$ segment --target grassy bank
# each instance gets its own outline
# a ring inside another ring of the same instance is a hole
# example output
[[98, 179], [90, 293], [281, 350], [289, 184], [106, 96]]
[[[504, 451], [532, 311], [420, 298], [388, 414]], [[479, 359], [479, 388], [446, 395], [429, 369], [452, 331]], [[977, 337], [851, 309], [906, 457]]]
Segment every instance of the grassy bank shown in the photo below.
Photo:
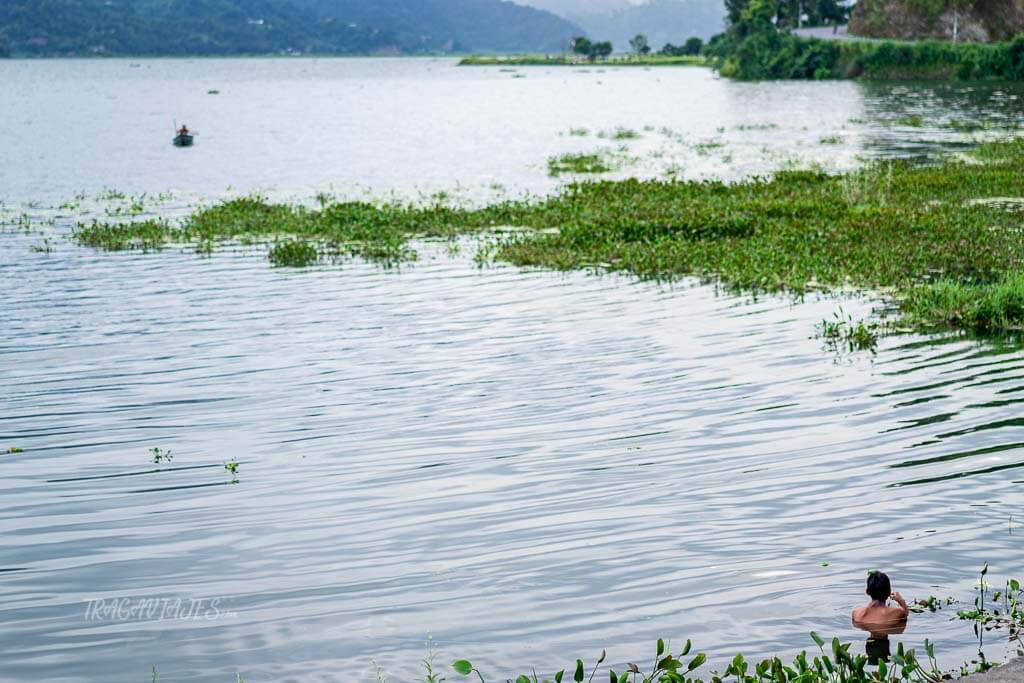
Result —
[[474, 55], [465, 57], [459, 62], [459, 66], [578, 66], [583, 67], [598, 66], [704, 66], [707, 62], [704, 57], [697, 55], [674, 56], [658, 55], [613, 57], [592, 62], [575, 55], [525, 55], [503, 56]]
[[274, 245], [275, 264], [299, 266], [330, 258], [358, 256], [393, 265], [416, 257], [407, 242], [414, 237], [449, 237], [507, 226], [526, 228], [502, 239], [493, 257], [515, 264], [565, 270], [591, 268], [632, 273], [642, 278], [667, 279], [693, 274], [739, 290], [802, 292], [815, 289], [868, 289], [890, 293], [900, 304], [907, 322], [918, 327], [945, 325], [984, 331], [1024, 329], [1024, 208], [1019, 200], [1024, 174], [1024, 141], [987, 144], [968, 157], [951, 157], [936, 165], [916, 166], [907, 162], [875, 163], [859, 171], [836, 175], [807, 171], [789, 171], [733, 184], [705, 181], [623, 180], [575, 184], [553, 197], [501, 202], [480, 208], [325, 202], [318, 208], [273, 204], [258, 198], [241, 198], [198, 211], [180, 223], [155, 220], [125, 223], [99, 222], [79, 226], [73, 237], [81, 244], [109, 250], [154, 249], [185, 243], [205, 252], [222, 241], [301, 241], [308, 246]]
[[941, 41], [829, 41], [777, 33], [773, 34], [753, 34], [731, 45], [719, 46], [719, 68], [723, 76], [747, 80], [782, 79], [842, 79], [857, 78], [871, 80], [991, 80], [1014, 81], [1024, 80], [1024, 35], [1006, 43], [953, 43]]

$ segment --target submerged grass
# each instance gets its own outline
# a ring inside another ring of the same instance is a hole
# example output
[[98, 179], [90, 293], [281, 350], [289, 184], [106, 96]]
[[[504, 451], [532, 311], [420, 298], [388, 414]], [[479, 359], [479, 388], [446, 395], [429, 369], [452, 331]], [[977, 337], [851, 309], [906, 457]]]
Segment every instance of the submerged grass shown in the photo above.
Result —
[[565, 174], [597, 174], [609, 172], [611, 168], [599, 154], [569, 153], [548, 159], [548, 171], [550, 176], [555, 177]]
[[515, 232], [493, 251], [495, 257], [515, 264], [566, 270], [593, 267], [631, 273], [643, 278], [666, 279], [689, 275], [712, 278], [738, 290], [802, 292], [813, 289], [871, 289], [889, 292], [901, 302], [905, 316], [918, 326], [943, 324], [984, 331], [1024, 328], [1024, 204], [1018, 201], [1024, 169], [1024, 141], [985, 144], [972, 154], [924, 166], [905, 162], [878, 162], [851, 173], [834, 175], [813, 171], [787, 171], [731, 184], [715, 181], [631, 180], [576, 183], [552, 197], [505, 201], [480, 208], [460, 208], [437, 203], [425, 206], [326, 201], [319, 209], [270, 203], [258, 197], [237, 199], [201, 210], [177, 225], [159, 220], [81, 225], [74, 236], [81, 244], [106, 249], [156, 249], [168, 244], [290, 238], [317, 242], [327, 250], [396, 264], [416, 256], [407, 243], [413, 237], [446, 237], [507, 226], [539, 229]]
[[319, 260], [319, 255], [315, 245], [301, 240], [288, 240], [274, 243], [268, 253], [268, 258], [275, 267], [304, 267], [315, 264]]

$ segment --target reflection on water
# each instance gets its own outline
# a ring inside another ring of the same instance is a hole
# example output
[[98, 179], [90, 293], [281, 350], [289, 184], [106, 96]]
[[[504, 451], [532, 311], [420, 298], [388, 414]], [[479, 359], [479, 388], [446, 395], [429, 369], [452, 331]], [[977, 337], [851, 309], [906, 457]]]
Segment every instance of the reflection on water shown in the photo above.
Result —
[[857, 628], [869, 634], [865, 642], [864, 649], [870, 665], [876, 666], [881, 662], [888, 662], [891, 657], [891, 645], [890, 636], [903, 634], [907, 627], [907, 618], [896, 623], [888, 624], [872, 624], [860, 622], [855, 619], [852, 624]]
[[[14, 230], [1, 233], [0, 446], [25, 450], [0, 455], [0, 640], [6, 644], [0, 679], [139, 681], [155, 666], [167, 680], [333, 680], [368, 675], [374, 657], [398, 680], [413, 679], [432, 633], [442, 662], [461, 655], [498, 676], [517, 664], [549, 671], [606, 646], [616, 669], [660, 638], [692, 638], [717, 664], [741, 650], [751, 658], [806, 649], [809, 630], [855, 639], [848, 610], [861, 599], [866, 568], [897, 571], [906, 596], [970, 595], [974, 570], [988, 560], [996, 577], [1018, 573], [1024, 553], [1008, 519], [1021, 507], [1023, 351], [1017, 342], [906, 335], [883, 340], [877, 355], [832, 356], [811, 335], [816, 322], [833, 314], [837, 301], [735, 298], [689, 282], [669, 287], [622, 278], [477, 267], [469, 253], [428, 246], [421, 261], [393, 272], [358, 262], [300, 271], [270, 269], [260, 248], [232, 247], [206, 258], [174, 249], [155, 254], [102, 254]], [[927, 120], [1011, 118], [1006, 89], [950, 93], [934, 86], [890, 87], [845, 83], [735, 84], [694, 69], [635, 71], [524, 70], [525, 80], [492, 70], [458, 70], [445, 60], [165, 60], [130, 69], [121, 61], [0, 63], [0, 107], [18, 114], [0, 132], [8, 163], [0, 169], [0, 196], [16, 213], [35, 199], [52, 206], [79, 190], [176, 191], [176, 203], [262, 187], [306, 199], [321, 190], [415, 193], [419, 190], [550, 191], [543, 160], [560, 151], [619, 145], [595, 133], [628, 124], [641, 134], [623, 155], [640, 159], [620, 173], [684, 166], [683, 174], [762, 172], [798, 158], [843, 166], [862, 154], [921, 153], [920, 137], [955, 146], [974, 133], [895, 123], [945, 106]], [[976, 652], [968, 629], [939, 615], [921, 615], [903, 641], [912, 647], [930, 638], [948, 668]], [[175, 113], [202, 134], [191, 153], [172, 149], [167, 136]], [[173, 450], [173, 463], [153, 464], [152, 447]], [[66, 230], [70, 210], [53, 209], [56, 234]], [[871, 302], [842, 302], [853, 315], [868, 315]], [[236, 484], [223, 465], [234, 458], [240, 465]], [[566, 134], [572, 125], [589, 128], [585, 139]]]

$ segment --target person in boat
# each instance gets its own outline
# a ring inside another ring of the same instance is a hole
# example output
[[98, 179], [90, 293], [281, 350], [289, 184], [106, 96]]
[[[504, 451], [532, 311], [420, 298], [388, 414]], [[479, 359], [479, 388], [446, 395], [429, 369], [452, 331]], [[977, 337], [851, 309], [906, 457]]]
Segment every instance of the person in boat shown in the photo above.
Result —
[[[852, 613], [852, 620], [855, 626], [864, 630], [873, 631], [891, 631], [905, 625], [909, 614], [909, 608], [907, 603], [900, 593], [892, 591], [890, 579], [885, 573], [876, 570], [869, 573], [867, 580], [866, 593], [871, 600], [867, 605], [854, 609]], [[896, 605], [888, 605], [889, 600], [893, 601]]]
[[179, 129], [178, 134], [179, 137], [186, 137], [190, 135], [190, 132], [186, 125], [183, 124], [181, 128]]

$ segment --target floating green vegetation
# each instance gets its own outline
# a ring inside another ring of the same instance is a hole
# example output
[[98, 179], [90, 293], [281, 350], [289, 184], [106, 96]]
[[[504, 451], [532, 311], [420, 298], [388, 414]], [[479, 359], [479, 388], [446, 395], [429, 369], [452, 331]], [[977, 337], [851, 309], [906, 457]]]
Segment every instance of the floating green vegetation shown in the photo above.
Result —
[[[747, 661], [742, 654], [736, 654], [724, 671], [707, 674], [707, 679], [699, 670], [708, 662], [704, 652], [689, 657], [692, 647], [688, 639], [678, 655], [672, 654], [664, 640], [658, 640], [656, 652], [649, 665], [644, 667], [630, 661], [620, 673], [609, 669], [605, 680], [616, 683], [761, 683], [937, 683], [945, 679], [935, 659], [933, 644], [925, 640], [926, 662], [920, 661], [913, 649], [906, 650], [900, 642], [890, 661], [870, 665], [868, 656], [850, 654], [851, 643], [843, 644], [835, 637], [827, 645], [824, 639], [812, 631], [810, 635], [820, 652], [810, 656], [803, 650], [789, 665], [777, 656], [757, 662]], [[571, 673], [573, 683], [592, 683], [599, 668], [607, 656], [603, 650], [593, 667], [585, 667], [583, 659], [577, 659]], [[461, 676], [475, 675], [481, 683], [486, 683], [484, 676], [469, 660], [459, 659], [452, 663], [453, 670]], [[516, 683], [541, 683], [535, 672], [528, 675], [502, 677]], [[567, 669], [553, 674], [553, 683], [564, 683]], [[542, 683], [551, 683], [545, 677]]]
[[708, 140], [701, 142], [695, 143], [692, 148], [698, 153], [696, 154], [703, 156], [708, 156], [712, 151], [723, 148], [725, 144], [718, 140]]
[[50, 237], [45, 237], [41, 244], [33, 245], [30, 248], [32, 252], [37, 253], [51, 253], [54, 251], [53, 247], [53, 243]]
[[1024, 328], [1024, 233], [1021, 228], [1021, 205], [1005, 199], [1020, 196], [1020, 179], [1024, 173], [1024, 140], [985, 144], [972, 154], [921, 166], [906, 161], [873, 163], [858, 171], [841, 174], [796, 169], [740, 182], [655, 180], [590, 181], [570, 185], [552, 197], [501, 201], [481, 208], [452, 207], [439, 200], [426, 206], [341, 202], [327, 203], [316, 209], [271, 203], [257, 197], [236, 199], [200, 210], [177, 225], [156, 219], [82, 225], [73, 234], [80, 244], [106, 249], [155, 249], [170, 244], [289, 238], [315, 241], [325, 249], [395, 265], [415, 257], [408, 240], [490, 231], [499, 226], [537, 229], [513, 232], [493, 250], [494, 257], [518, 265], [562, 269], [602, 267], [660, 281], [690, 275], [717, 280], [737, 290], [803, 292], [810, 289], [870, 289], [886, 291], [902, 304], [904, 315], [917, 326], [943, 325], [988, 331]]
[[563, 174], [597, 174], [609, 172], [611, 168], [600, 154], [569, 153], [548, 159], [548, 172], [553, 178]]
[[169, 450], [164, 450], [158, 447], [154, 447], [149, 451], [154, 464], [160, 464], [164, 462], [170, 463], [173, 459], [172, 452]]
[[10, 447], [3, 452], [6, 454], [15, 454], [22, 453], [24, 452], [22, 448], [16, 447]]
[[275, 267], [306, 267], [314, 264], [320, 259], [316, 246], [309, 242], [301, 240], [283, 240], [275, 243], [268, 252], [268, 258]]
[[638, 139], [642, 136], [638, 132], [632, 129], [624, 127], [617, 127], [609, 131], [603, 131], [599, 133], [598, 137], [611, 140], [618, 141], [633, 140]]
[[740, 124], [736, 126], [736, 130], [741, 131], [761, 131], [779, 129], [778, 125], [774, 123], [763, 123], [761, 124], [753, 123], [751, 124]]
[[895, 124], [900, 126], [917, 128], [924, 127], [925, 123], [923, 117], [916, 115], [910, 115], [906, 116], [900, 117], [895, 120]]
[[851, 352], [864, 350], [875, 351], [882, 326], [877, 323], [867, 322], [862, 320], [856, 321], [840, 308], [834, 315], [832, 319], [823, 320], [818, 326], [818, 333], [832, 349], [838, 350], [841, 345]]
[[929, 596], [928, 598], [915, 600], [909, 606], [910, 611], [917, 613], [931, 612], [933, 613], [941, 610], [948, 606], [955, 604], [958, 601], [953, 597], [948, 597], [944, 599], [940, 599], [935, 596]]
[[239, 471], [240, 465], [235, 459], [230, 459], [224, 466], [225, 470], [232, 476], [231, 484], [237, 484], [239, 480], [237, 476]]
[[[960, 620], [973, 622], [976, 636], [991, 630], [1006, 631], [1009, 642], [1017, 643], [1017, 656], [1024, 657], [1024, 592], [1020, 581], [1016, 579], [1008, 579], [1003, 590], [997, 590], [991, 594], [986, 577], [989, 568], [986, 562], [980, 573], [973, 609], [959, 610], [957, 616]], [[972, 671], [966, 665], [960, 669], [961, 676], [977, 671], [985, 671], [996, 666], [984, 658], [983, 653], [979, 652], [980, 660]]]
[[838, 135], [832, 135], [819, 138], [819, 143], [825, 145], [830, 145], [841, 144], [843, 141], [842, 137]]
[[579, 127], [581, 128], [572, 128], [568, 131], [570, 136], [579, 137], [585, 137], [589, 135], [589, 130], [586, 128]]
[[1020, 129], [1020, 124], [1014, 121], [1006, 120], [982, 120], [952, 119], [943, 124], [948, 128], [961, 132], [997, 131], [1008, 132], [1014, 131]]

